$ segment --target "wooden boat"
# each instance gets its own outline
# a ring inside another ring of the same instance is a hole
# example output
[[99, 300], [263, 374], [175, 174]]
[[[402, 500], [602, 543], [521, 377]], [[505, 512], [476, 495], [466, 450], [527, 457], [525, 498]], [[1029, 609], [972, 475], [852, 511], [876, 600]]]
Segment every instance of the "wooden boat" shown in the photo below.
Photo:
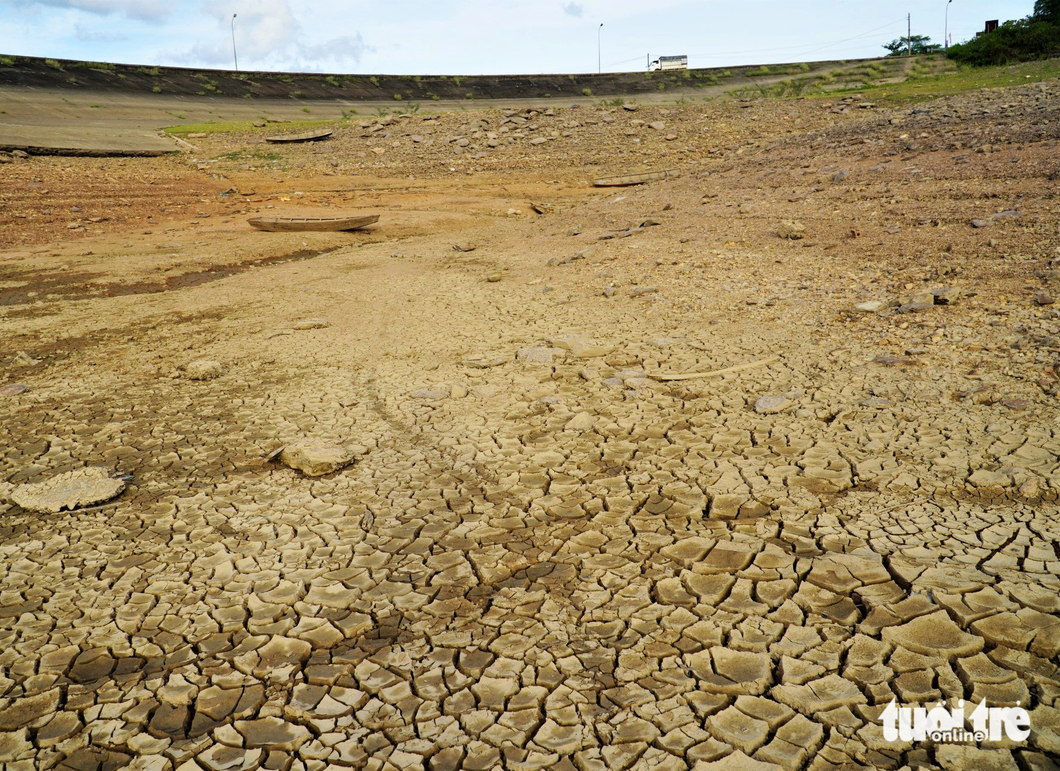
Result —
[[379, 215], [321, 218], [293, 217], [258, 217], [249, 219], [248, 223], [256, 229], [272, 232], [294, 232], [317, 231], [332, 232], [356, 230], [375, 223], [380, 219]]
[[298, 134], [279, 135], [270, 137], [266, 137], [266, 142], [273, 143], [298, 143], [324, 140], [332, 136], [333, 132], [329, 130], [317, 131]]
[[605, 177], [594, 180], [594, 186], [599, 187], [619, 187], [632, 186], [665, 179], [677, 176], [677, 171], [673, 169], [654, 172], [649, 172]]

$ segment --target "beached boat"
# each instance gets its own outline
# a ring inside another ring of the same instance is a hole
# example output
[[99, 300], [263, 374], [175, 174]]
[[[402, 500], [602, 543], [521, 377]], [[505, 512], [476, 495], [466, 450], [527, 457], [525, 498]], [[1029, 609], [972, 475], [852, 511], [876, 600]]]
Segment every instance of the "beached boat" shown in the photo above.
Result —
[[380, 219], [379, 215], [321, 218], [293, 217], [256, 217], [248, 220], [250, 225], [260, 230], [275, 232], [294, 232], [317, 231], [331, 232], [356, 230], [375, 223]]
[[270, 137], [266, 137], [266, 142], [273, 143], [297, 143], [319, 141], [324, 140], [332, 136], [333, 132], [329, 130], [325, 131], [318, 131], [296, 134], [279, 135]]
[[594, 186], [599, 187], [619, 187], [632, 186], [674, 177], [678, 174], [675, 169], [661, 171], [603, 177], [594, 180]]

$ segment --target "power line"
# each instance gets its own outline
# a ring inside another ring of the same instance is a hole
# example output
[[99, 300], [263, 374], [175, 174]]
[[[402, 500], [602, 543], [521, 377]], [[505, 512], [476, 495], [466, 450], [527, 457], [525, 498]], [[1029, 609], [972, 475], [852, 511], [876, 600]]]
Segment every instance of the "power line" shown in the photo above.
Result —
[[[758, 53], [768, 53], [780, 51], [796, 51], [818, 44], [806, 44], [799, 46], [794, 46], [733, 52], [727, 52], [715, 54], [692, 54], [698, 58], [715, 58], [723, 56], [734, 56]], [[852, 41], [871, 36], [880, 31], [907, 22], [904, 18], [852, 37], [828, 43], [802, 53], [812, 53]]]
[[[848, 42], [872, 36], [880, 31], [907, 22], [904, 18], [852, 37], [836, 41], [803, 51], [803, 49], [818, 45], [814, 43], [797, 46], [790, 46], [765, 49], [759, 49], [706, 54], [690, 54], [689, 58], [714, 59], [749, 55], [763, 53], [772, 53], [786, 51], [800, 51], [804, 54], [813, 53]], [[626, 64], [636, 61], [640, 61], [641, 57], [637, 56], [626, 60], [608, 63], [610, 67]]]

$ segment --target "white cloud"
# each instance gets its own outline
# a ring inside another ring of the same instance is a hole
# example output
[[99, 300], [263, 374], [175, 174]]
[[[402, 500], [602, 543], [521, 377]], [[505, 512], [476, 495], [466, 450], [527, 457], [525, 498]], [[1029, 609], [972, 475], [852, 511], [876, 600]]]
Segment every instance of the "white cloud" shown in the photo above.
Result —
[[226, 66], [233, 61], [231, 36], [232, 14], [236, 13], [235, 24], [236, 47], [241, 63], [313, 70], [322, 69], [322, 63], [327, 62], [337, 65], [350, 62], [359, 63], [364, 53], [375, 50], [366, 45], [360, 33], [327, 39], [319, 43], [309, 40], [293, 11], [289, 0], [235, 0], [231, 6], [222, 9], [214, 5], [206, 6], [205, 11], [217, 21], [216, 41], [199, 43], [178, 58], [189, 63], [204, 63]]
[[301, 58], [311, 61], [329, 61], [336, 62], [349, 61], [360, 62], [364, 53], [373, 49], [365, 44], [360, 32], [353, 36], [346, 36], [335, 38], [319, 45], [303, 44], [297, 44]]
[[60, 8], [78, 10], [101, 15], [120, 14], [137, 19], [156, 22], [161, 21], [170, 14], [173, 3], [162, 0], [32, 0], [32, 4], [49, 6]]
[[123, 42], [129, 39], [126, 35], [101, 32], [89, 29], [81, 24], [76, 24], [74, 28], [75, 37], [79, 42], [94, 43], [106, 43]]
[[570, 16], [579, 18], [583, 16], [584, 6], [580, 3], [570, 2], [561, 5], [565, 13]]

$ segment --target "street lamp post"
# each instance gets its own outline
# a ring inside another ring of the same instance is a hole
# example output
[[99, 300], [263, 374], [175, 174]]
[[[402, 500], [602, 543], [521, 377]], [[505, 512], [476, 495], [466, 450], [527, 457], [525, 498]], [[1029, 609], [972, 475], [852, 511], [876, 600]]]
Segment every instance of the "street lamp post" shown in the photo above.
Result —
[[600, 23], [598, 30], [598, 74], [602, 74], [601, 40], [603, 23]]
[[949, 5], [954, 1], [952, 0], [947, 0], [945, 17], [944, 40], [944, 49], [948, 49], [949, 42], [948, 35], [948, 9]]
[[231, 22], [233, 53], [235, 65], [235, 70], [238, 71], [238, 60], [236, 46], [236, 41], [234, 31], [234, 24], [237, 14], [233, 13]]

